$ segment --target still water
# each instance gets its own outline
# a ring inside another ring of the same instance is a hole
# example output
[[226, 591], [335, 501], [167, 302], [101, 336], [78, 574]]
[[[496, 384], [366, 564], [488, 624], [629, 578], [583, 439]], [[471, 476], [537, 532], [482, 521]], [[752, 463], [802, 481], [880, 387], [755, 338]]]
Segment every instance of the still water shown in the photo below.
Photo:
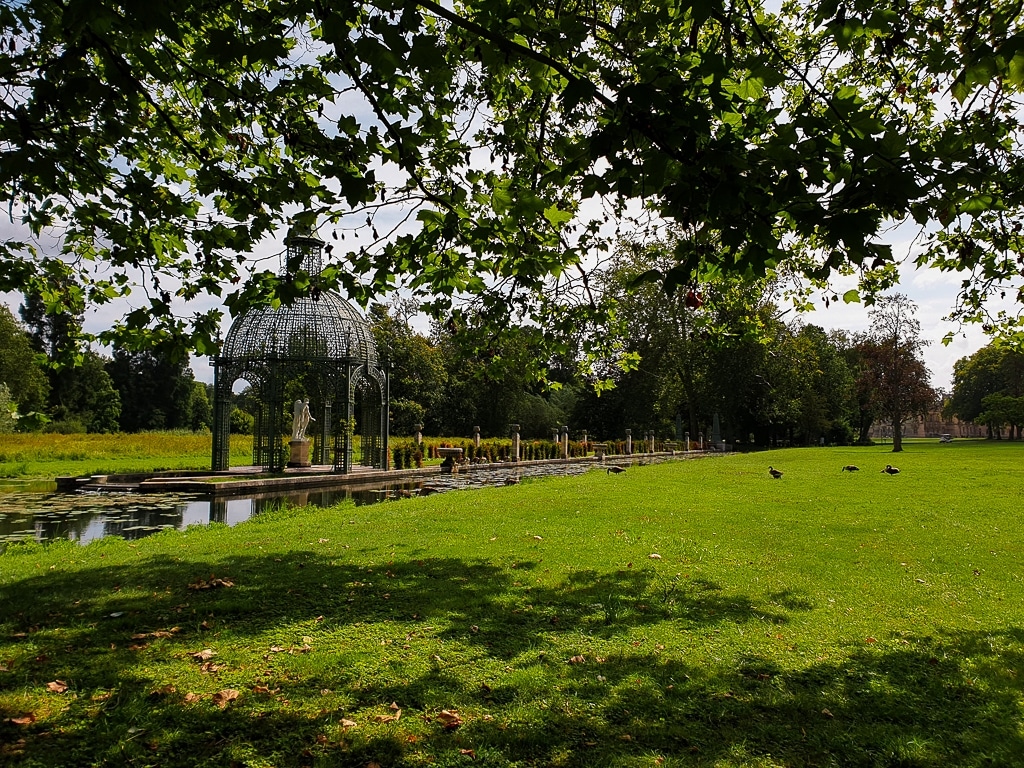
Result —
[[396, 496], [503, 485], [509, 477], [519, 478], [579, 474], [593, 467], [589, 464], [560, 464], [512, 469], [504, 467], [452, 475], [439, 475], [413, 482], [368, 488], [342, 488], [212, 499], [206, 496], [178, 494], [99, 493], [95, 492], [54, 493], [55, 484], [13, 485], [5, 483], [0, 489], [0, 548], [11, 542], [22, 541], [46, 542], [64, 539], [84, 544], [106, 536], [139, 539], [165, 529], [181, 530], [191, 525], [218, 523], [233, 525], [247, 520], [265, 510], [286, 505], [327, 507], [349, 499], [358, 505], [382, 502]]

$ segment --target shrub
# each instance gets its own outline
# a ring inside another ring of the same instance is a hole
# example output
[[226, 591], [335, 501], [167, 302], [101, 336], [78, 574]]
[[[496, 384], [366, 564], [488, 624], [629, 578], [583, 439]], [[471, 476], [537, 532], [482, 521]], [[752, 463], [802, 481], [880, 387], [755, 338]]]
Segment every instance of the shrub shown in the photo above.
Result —
[[70, 435], [68, 434], [84, 434], [88, 431], [84, 423], [78, 418], [71, 417], [69, 418], [51, 422], [43, 427], [42, 432], [45, 433]]
[[234, 408], [231, 414], [230, 421], [230, 432], [237, 434], [250, 435], [254, 433], [255, 419], [253, 415], [239, 408]]

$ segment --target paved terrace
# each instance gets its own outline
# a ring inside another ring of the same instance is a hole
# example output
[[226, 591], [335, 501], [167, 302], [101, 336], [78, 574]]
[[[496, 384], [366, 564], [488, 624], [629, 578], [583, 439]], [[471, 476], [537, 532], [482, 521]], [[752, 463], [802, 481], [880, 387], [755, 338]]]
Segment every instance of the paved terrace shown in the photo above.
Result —
[[446, 478], [467, 477], [480, 473], [502, 472], [505, 476], [559, 474], [569, 465], [601, 467], [611, 465], [627, 466], [668, 460], [700, 457], [707, 454], [697, 451], [684, 452], [664, 452], [623, 455], [590, 456], [577, 458], [487, 463], [458, 465], [455, 472], [446, 472], [438, 465], [387, 471], [365, 467], [355, 467], [347, 474], [335, 474], [330, 465], [286, 469], [283, 473], [270, 475], [259, 467], [234, 467], [224, 472], [162, 472], [143, 475], [96, 475], [88, 477], [56, 477], [58, 491], [71, 492], [80, 490], [97, 491], [153, 493], [183, 493], [221, 496], [344, 487], [401, 485], [433, 478], [439, 480]]

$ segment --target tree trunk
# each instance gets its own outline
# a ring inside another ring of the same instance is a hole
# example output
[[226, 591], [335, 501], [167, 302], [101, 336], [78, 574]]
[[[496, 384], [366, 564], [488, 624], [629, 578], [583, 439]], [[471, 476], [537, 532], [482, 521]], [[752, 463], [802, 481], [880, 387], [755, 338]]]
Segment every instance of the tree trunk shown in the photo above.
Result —
[[867, 444], [869, 440], [869, 433], [874, 420], [861, 418], [858, 441], [859, 444]]

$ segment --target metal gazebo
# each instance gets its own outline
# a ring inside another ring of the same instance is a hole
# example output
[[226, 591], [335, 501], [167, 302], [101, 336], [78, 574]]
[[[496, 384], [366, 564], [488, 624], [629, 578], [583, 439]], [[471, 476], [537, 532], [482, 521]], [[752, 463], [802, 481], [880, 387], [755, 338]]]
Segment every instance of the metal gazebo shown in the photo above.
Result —
[[[256, 405], [253, 444], [253, 463], [269, 471], [281, 472], [288, 461], [286, 437], [290, 432], [292, 407], [286, 389], [297, 389], [306, 394], [313, 419], [311, 464], [331, 466], [336, 473], [352, 472], [356, 424], [361, 437], [361, 465], [387, 469], [388, 447], [388, 380], [380, 363], [368, 321], [337, 293], [315, 290], [285, 306], [251, 308], [235, 319], [214, 361], [213, 470], [221, 472], [230, 468], [230, 423], [233, 387], [240, 378], [249, 383]], [[323, 242], [312, 234], [292, 231], [286, 239], [287, 265], [299, 264], [314, 279], [321, 271]]]

